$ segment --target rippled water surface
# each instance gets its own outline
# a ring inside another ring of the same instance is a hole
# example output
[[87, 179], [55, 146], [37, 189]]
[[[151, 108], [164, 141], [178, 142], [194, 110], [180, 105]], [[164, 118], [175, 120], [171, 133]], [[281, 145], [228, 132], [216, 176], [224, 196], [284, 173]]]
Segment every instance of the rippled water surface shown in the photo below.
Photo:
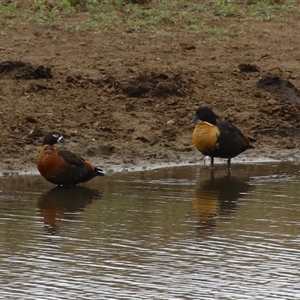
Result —
[[101, 178], [97, 178], [81, 187], [73, 188], [55, 188], [38, 176], [0, 177], [0, 299], [240, 299], [300, 299], [300, 211], [299, 166], [286, 163], [257, 163], [253, 164], [233, 164], [231, 174], [226, 174], [225, 165], [217, 165], [213, 175], [208, 167], [186, 166], [140, 172], [119, 173]]

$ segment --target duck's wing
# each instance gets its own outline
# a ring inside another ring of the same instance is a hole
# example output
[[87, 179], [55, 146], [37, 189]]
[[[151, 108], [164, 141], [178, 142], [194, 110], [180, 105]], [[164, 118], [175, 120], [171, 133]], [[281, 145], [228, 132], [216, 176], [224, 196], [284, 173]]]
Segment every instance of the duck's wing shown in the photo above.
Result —
[[57, 150], [58, 154], [63, 158], [68, 165], [74, 166], [81, 169], [81, 171], [85, 174], [96, 174], [96, 176], [102, 176], [105, 174], [103, 170], [99, 167], [94, 167], [90, 162], [86, 160], [82, 157], [76, 154], [75, 154], [68, 150]]
[[230, 132], [233, 133], [237, 133], [241, 135], [243, 135], [243, 134], [240, 129], [236, 127], [236, 126], [229, 122], [224, 120], [218, 120], [217, 123], [217, 127], [221, 129], [221, 130], [225, 130]]
[[218, 120], [217, 123], [218, 128], [220, 128], [220, 129], [228, 132], [237, 134], [245, 141], [248, 146], [252, 147], [254, 147], [250, 145], [251, 142], [255, 142], [256, 140], [253, 138], [251, 138], [243, 133], [240, 129], [231, 123], [227, 121], [222, 120]]
[[75, 154], [68, 150], [57, 150], [58, 154], [64, 159], [66, 163], [72, 165], [76, 167], [83, 168], [85, 167], [85, 162], [86, 162], [84, 158], [80, 157], [80, 156]]

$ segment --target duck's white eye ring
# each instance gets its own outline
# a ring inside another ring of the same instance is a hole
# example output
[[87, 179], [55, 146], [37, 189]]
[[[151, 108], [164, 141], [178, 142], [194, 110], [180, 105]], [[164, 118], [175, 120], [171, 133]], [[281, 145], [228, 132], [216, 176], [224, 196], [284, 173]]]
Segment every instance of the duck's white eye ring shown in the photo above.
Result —
[[58, 138], [60, 136], [57, 134], [53, 134], [53, 137]]

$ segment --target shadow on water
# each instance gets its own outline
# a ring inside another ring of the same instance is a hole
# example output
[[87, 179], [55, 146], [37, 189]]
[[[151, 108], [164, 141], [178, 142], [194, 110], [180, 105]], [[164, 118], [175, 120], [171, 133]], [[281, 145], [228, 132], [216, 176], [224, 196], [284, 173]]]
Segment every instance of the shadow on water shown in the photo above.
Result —
[[58, 232], [59, 226], [58, 224], [59, 220], [71, 220], [75, 218], [78, 214], [82, 212], [93, 203], [93, 201], [102, 197], [102, 194], [98, 190], [82, 187], [76, 186], [78, 187], [56, 187], [45, 193], [38, 199], [38, 211], [40, 215], [43, 219], [45, 226], [45, 231], [52, 234], [56, 234]]
[[248, 192], [250, 188], [248, 181], [250, 179], [244, 179], [233, 176], [229, 173], [220, 177], [215, 176], [214, 172], [211, 172], [209, 179], [204, 179], [200, 176], [198, 179], [196, 186], [193, 204], [194, 211], [199, 225], [199, 229], [211, 229], [215, 226], [219, 216], [228, 216], [236, 211], [238, 202], [243, 196], [243, 194]]

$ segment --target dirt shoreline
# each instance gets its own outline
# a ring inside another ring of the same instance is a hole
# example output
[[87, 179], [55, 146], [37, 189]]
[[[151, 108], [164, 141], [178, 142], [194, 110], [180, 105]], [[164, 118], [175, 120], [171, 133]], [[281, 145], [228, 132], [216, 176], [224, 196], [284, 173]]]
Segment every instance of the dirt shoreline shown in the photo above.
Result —
[[[70, 138], [67, 148], [106, 170], [140, 169], [163, 164], [175, 165], [184, 162], [202, 165], [202, 156], [192, 144], [193, 124], [189, 123], [198, 107], [203, 104], [211, 107], [220, 118], [230, 121], [248, 135], [256, 139], [255, 148], [234, 159], [232, 169], [236, 161], [260, 158], [299, 161], [300, 133], [300, 70], [299, 66], [300, 50], [300, 40], [295, 38], [298, 34], [300, 23], [298, 11], [285, 12], [265, 23], [250, 17], [244, 30], [240, 32], [241, 20], [238, 15], [229, 18], [213, 17], [207, 21], [211, 28], [226, 28], [229, 34], [222, 36], [215, 36], [216, 40], [208, 40], [204, 29], [189, 35], [186, 30], [186, 23], [169, 24], [162, 22], [155, 27], [143, 27], [135, 31], [124, 31], [122, 26], [111, 26], [105, 30], [87, 30], [75, 32], [64, 27], [63, 22], [86, 18], [86, 13], [78, 10], [55, 26], [39, 26], [22, 18], [4, 19], [0, 24], [1, 34], [0, 89], [0, 150], [1, 156], [0, 167], [1, 173], [20, 172], [36, 170], [35, 161], [40, 150], [43, 136], [54, 129]], [[128, 18], [124, 11], [124, 19]]]
[[[187, 156], [183, 156], [179, 159], [175, 161], [170, 161], [165, 159], [153, 160], [145, 160], [141, 159], [125, 163], [117, 158], [113, 158], [106, 160], [101, 157], [95, 157], [89, 160], [95, 165], [101, 166], [108, 176], [112, 175], [119, 172], [134, 172], [156, 170], [154, 169], [176, 167], [188, 165], [197, 165], [205, 171], [210, 166], [210, 158], [202, 155], [195, 150], [195, 152]], [[262, 151], [261, 149], [251, 149], [248, 153], [244, 153], [235, 158], [232, 159], [232, 164], [231, 169], [234, 173], [235, 164], [251, 164], [284, 162], [285, 161], [292, 162], [296, 164], [300, 164], [300, 153], [295, 150], [275, 150], [266, 149]], [[4, 164], [0, 164], [0, 176], [29, 175], [40, 175], [34, 163], [32, 164], [24, 164], [21, 162], [16, 162], [8, 170]], [[215, 161], [216, 169], [226, 171], [227, 164], [225, 159], [220, 159], [216, 158]]]

